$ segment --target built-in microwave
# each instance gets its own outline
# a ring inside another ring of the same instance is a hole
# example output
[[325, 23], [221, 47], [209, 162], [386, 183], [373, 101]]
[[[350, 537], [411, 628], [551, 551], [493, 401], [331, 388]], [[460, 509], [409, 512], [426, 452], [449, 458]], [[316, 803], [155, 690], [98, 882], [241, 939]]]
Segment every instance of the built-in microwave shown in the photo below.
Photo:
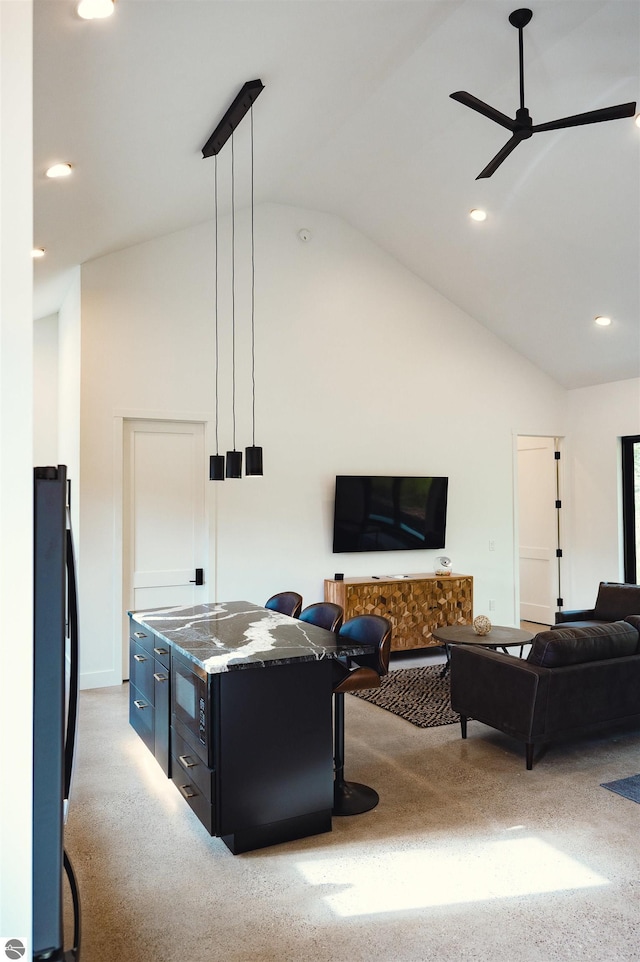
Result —
[[202, 668], [173, 650], [172, 657], [171, 677], [172, 725], [208, 767], [213, 767], [213, 755], [210, 700], [208, 680], [209, 676]]

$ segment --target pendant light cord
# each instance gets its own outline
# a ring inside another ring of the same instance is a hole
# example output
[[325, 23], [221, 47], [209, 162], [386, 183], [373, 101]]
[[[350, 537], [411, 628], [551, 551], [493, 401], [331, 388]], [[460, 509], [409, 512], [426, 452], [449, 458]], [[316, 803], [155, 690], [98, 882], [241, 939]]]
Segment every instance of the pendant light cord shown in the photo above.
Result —
[[251, 149], [251, 346], [252, 368], [252, 443], [255, 447], [255, 255], [254, 232], [254, 145], [253, 122], [253, 106], [251, 104], [250, 115]]
[[219, 452], [219, 340], [218, 307], [218, 186], [217, 153], [214, 159], [214, 194], [215, 228], [214, 291], [215, 337], [215, 432], [216, 456]]
[[232, 288], [231, 292], [232, 302], [232, 415], [233, 437], [233, 450], [236, 451], [236, 415], [235, 408], [236, 380], [235, 363], [236, 359], [235, 338], [235, 185], [234, 162], [234, 136], [232, 132], [231, 139], [231, 213], [232, 257], [231, 270]]

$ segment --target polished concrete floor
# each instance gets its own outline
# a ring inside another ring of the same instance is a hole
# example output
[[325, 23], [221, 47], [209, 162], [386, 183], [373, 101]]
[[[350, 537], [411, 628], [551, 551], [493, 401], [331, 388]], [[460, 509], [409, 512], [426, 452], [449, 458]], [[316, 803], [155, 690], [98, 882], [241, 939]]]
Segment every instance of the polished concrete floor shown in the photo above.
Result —
[[335, 819], [330, 833], [237, 856], [205, 831], [128, 725], [128, 686], [82, 692], [78, 757], [66, 841], [79, 880], [83, 910], [83, 962], [299, 962], [629, 962], [640, 959], [640, 806], [601, 787], [599, 783], [640, 773], [640, 731], [624, 728], [551, 746], [538, 757], [531, 773], [525, 770], [523, 746], [471, 720], [468, 739], [462, 742], [457, 724], [424, 731], [360, 699], [346, 697], [347, 776], [378, 788], [380, 806], [363, 816]]

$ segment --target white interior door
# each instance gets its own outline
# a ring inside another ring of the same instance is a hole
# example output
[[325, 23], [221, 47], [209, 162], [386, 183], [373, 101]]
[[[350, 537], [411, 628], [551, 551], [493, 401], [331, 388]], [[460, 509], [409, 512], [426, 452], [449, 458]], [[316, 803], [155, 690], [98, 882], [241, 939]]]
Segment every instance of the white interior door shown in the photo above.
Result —
[[196, 604], [207, 600], [207, 571], [203, 570], [204, 585], [196, 585], [196, 570], [205, 568], [208, 551], [205, 509], [205, 461], [204, 424], [195, 422], [130, 419], [124, 421], [123, 561], [125, 614], [123, 662], [124, 677], [128, 676], [128, 629], [126, 611], [185, 604]]
[[557, 550], [558, 544], [557, 474], [555, 454], [556, 439], [548, 437], [518, 437], [519, 558], [520, 578], [520, 619], [547, 625], [553, 624], [559, 595]]

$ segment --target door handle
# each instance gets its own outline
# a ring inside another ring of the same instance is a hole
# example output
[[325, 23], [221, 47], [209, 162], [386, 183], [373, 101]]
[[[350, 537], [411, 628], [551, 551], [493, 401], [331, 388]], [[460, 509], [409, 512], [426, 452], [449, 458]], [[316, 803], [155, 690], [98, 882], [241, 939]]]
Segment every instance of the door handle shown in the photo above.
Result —
[[204, 584], [204, 568], [195, 568], [195, 579], [191, 579], [189, 583], [194, 583], [195, 585], [200, 586]]

